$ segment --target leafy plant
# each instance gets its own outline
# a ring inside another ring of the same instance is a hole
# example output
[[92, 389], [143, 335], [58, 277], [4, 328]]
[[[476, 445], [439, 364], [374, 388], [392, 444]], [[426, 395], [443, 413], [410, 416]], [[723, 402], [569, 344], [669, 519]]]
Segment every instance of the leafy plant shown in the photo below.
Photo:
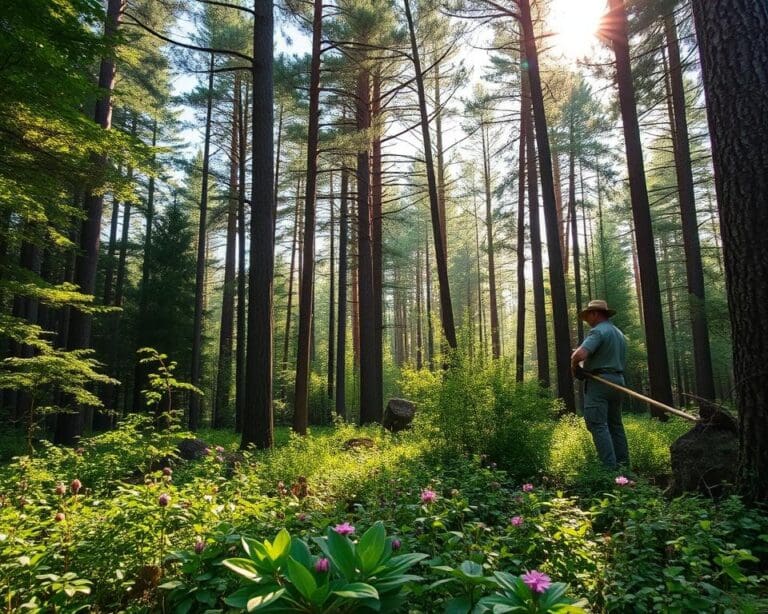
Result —
[[546, 589], [539, 592], [528, 586], [522, 577], [503, 572], [494, 572], [494, 578], [500, 590], [492, 595], [487, 596], [481, 599], [479, 605], [484, 609], [480, 610], [499, 614], [515, 612], [533, 614], [553, 613], [564, 614], [578, 614], [587, 612], [584, 608], [566, 596], [567, 584], [563, 583], [551, 583]]
[[306, 542], [291, 537], [287, 530], [281, 530], [273, 542], [243, 538], [242, 545], [248, 558], [231, 558], [224, 561], [224, 565], [245, 579], [247, 584], [224, 600], [228, 605], [253, 611], [270, 606], [269, 611], [338, 612], [393, 611], [404, 599], [404, 594], [407, 584], [421, 580], [419, 576], [407, 573], [409, 569], [425, 558], [426, 554], [412, 553], [394, 555], [392, 538], [387, 538], [383, 523], [377, 522], [355, 543], [346, 535], [352, 528], [347, 524], [327, 529], [325, 537], [313, 539], [324, 556], [314, 558]]

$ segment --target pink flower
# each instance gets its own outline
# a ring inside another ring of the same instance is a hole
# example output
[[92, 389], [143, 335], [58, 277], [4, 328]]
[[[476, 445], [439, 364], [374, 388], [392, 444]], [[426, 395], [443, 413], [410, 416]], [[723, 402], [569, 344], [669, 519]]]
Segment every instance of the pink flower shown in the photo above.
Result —
[[355, 533], [355, 527], [351, 525], [347, 522], [336, 525], [332, 530], [340, 535], [345, 536]]
[[76, 495], [81, 488], [82, 488], [82, 484], [80, 480], [78, 479], [73, 479], [70, 486], [72, 492]]
[[630, 480], [624, 476], [619, 476], [615, 478], [615, 483], [618, 485], [622, 486], [626, 485], [630, 483]]
[[307, 521], [308, 517], [306, 513], [299, 513], [297, 517], [297, 518], [300, 522], [304, 522]]
[[164, 493], [159, 496], [158, 501], [158, 505], [162, 507], [167, 507], [170, 502], [170, 496], [166, 493]]
[[422, 503], [426, 504], [430, 504], [434, 502], [437, 498], [437, 494], [433, 491], [428, 489], [421, 490], [421, 499]]
[[523, 492], [530, 492], [534, 490], [534, 488], [533, 484], [529, 483], [525, 483], [527, 484], [523, 484], [522, 488]]
[[510, 524], [517, 527], [517, 526], [521, 526], [524, 522], [522, 517], [520, 516], [515, 516], [510, 519]]
[[65, 520], [65, 514], [62, 512], [58, 512], [55, 516], [54, 518], [55, 522], [61, 522]]
[[197, 536], [195, 540], [194, 546], [194, 550], [197, 555], [201, 554], [205, 548], [205, 543], [201, 537]]
[[393, 551], [396, 551], [400, 549], [402, 545], [400, 540], [396, 538], [392, 540], [391, 547]]
[[329, 564], [329, 560], [326, 558], [320, 558], [315, 562], [314, 568], [317, 573], [328, 573], [330, 565]]
[[543, 573], [536, 570], [532, 570], [521, 576], [524, 583], [535, 593], [543, 593], [550, 587], [551, 583], [550, 577]]
[[220, 454], [221, 454], [225, 452], [225, 448], [219, 445], [218, 444], [215, 448], [215, 451]]
[[169, 477], [172, 476], [173, 470], [169, 467], [164, 467], [162, 471], [163, 476]]
[[66, 488], [64, 484], [60, 482], [56, 485], [55, 491], [56, 495], [63, 496], [66, 492]]

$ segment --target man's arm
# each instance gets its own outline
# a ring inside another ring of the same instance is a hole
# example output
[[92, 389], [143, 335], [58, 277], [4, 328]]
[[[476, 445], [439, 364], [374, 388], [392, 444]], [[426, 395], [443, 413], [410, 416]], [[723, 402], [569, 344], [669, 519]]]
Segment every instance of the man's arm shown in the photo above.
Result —
[[576, 369], [582, 361], [584, 361], [589, 355], [589, 351], [582, 346], [581, 346], [572, 353], [571, 358], [571, 370], [572, 374], [575, 374]]

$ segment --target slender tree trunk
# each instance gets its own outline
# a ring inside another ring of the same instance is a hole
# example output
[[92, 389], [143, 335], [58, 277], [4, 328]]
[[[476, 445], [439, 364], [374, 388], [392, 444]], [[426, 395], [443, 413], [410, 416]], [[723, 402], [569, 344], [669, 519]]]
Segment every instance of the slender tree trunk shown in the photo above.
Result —
[[348, 184], [348, 169], [344, 164], [341, 171], [341, 183], [339, 227], [339, 244], [338, 301], [338, 308], [336, 376], [336, 392], [335, 403], [336, 413], [341, 417], [346, 419], [347, 415], [346, 400], [346, 334], [347, 308], [347, 277], [348, 255], [348, 195], [349, 191]]
[[443, 245], [447, 251], [447, 224], [446, 203], [445, 170], [443, 140], [442, 121], [442, 110], [440, 72], [440, 63], [436, 62], [434, 66], [434, 99], [435, 109], [434, 116], [436, 148], [436, 168], [437, 194], [443, 238]]
[[531, 114], [530, 97], [528, 79], [524, 77], [524, 91], [523, 96], [526, 100], [525, 122], [526, 144], [527, 150], [526, 154], [528, 182], [529, 220], [532, 273], [532, 284], [534, 303], [536, 339], [537, 369], [538, 381], [542, 387], [549, 388], [550, 384], [549, 357], [549, 348], [547, 334], [547, 323], [540, 229], [538, 184], [538, 175], [536, 167], [536, 143], [533, 137], [534, 129]]
[[[375, 328], [376, 392], [379, 398], [375, 410], [377, 416], [383, 416], [383, 332], [384, 328], [383, 311], [383, 219], [382, 153], [380, 130], [374, 130], [371, 153], [371, 244], [372, 256]], [[381, 106], [381, 75], [378, 66], [373, 75], [372, 84], [371, 113], [373, 125], [383, 125], [383, 120]]]
[[493, 231], [493, 223], [490, 166], [490, 156], [487, 130], [487, 126], [483, 125], [481, 127], [483, 161], [486, 215], [486, 227], [488, 259], [489, 296], [492, 355], [495, 360], [501, 357], [501, 342], [499, 328], [499, 318], [497, 300], [497, 296]]
[[670, 12], [664, 19], [670, 66], [669, 74], [672, 97], [674, 132], [673, 137], [678, 193], [681, 215], [689, 304], [694, 351], [694, 365], [697, 396], [705, 400], [699, 402], [700, 412], [703, 417], [710, 417], [715, 409], [705, 401], [715, 399], [714, 382], [707, 316], [705, 306], [705, 288], [695, 198], [687, 120], [685, 93], [679, 46], [674, 15]]
[[254, 2], [252, 85], [252, 116], [251, 120], [252, 144], [251, 224], [248, 315], [248, 338], [246, 372], [246, 401], [241, 447], [253, 444], [258, 448], [271, 448], [273, 444], [272, 378], [273, 372], [273, 303], [274, 249], [272, 241], [274, 200], [273, 119], [273, 56], [274, 28], [273, 7], [271, 3]]
[[417, 247], [416, 254], [416, 277], [415, 281], [416, 303], [416, 367], [419, 371], [423, 369], [423, 350], [422, 327], [422, 282], [421, 259], [421, 250]]
[[276, 223], [278, 215], [278, 211], [280, 171], [281, 152], [283, 131], [284, 104], [280, 102], [277, 131], [277, 139], [275, 157], [274, 181], [273, 190], [274, 197], [273, 208], [273, 225], [272, 234], [273, 252], [276, 238]]
[[569, 266], [569, 260], [567, 246], [568, 240], [567, 223], [563, 218], [563, 200], [560, 165], [560, 153], [553, 144], [551, 152], [553, 176], [553, 183], [556, 207], [557, 224], [558, 224], [560, 243], [560, 250], [562, 255], [564, 272], [567, 274]]
[[248, 98], [248, 83], [246, 82], [244, 95], [240, 105], [238, 172], [239, 176], [238, 187], [238, 260], [237, 319], [236, 392], [235, 428], [237, 433], [242, 433], [246, 399], [246, 384], [245, 380], [247, 339], [246, 324], [246, 278], [247, 274], [246, 263], [246, 217], [245, 213], [246, 187], [246, 168], [248, 121], [248, 105], [244, 103]]
[[[587, 231], [587, 217], [586, 194], [585, 190], [582, 163], [580, 158], [579, 163], [580, 193], [581, 199], [582, 227], [582, 234], [584, 238], [585, 245], [584, 258], [584, 268], [586, 272], [587, 292], [588, 297], [593, 295], [592, 284], [592, 278], [589, 256], [589, 245]], [[574, 245], [578, 245], [578, 241], [574, 241]]]
[[306, 187], [304, 225], [303, 263], [299, 302], [299, 324], [293, 426], [293, 430], [302, 435], [306, 434], [308, 423], [308, 405], [311, 331], [314, 312], [314, 270], [315, 248], [316, 204], [318, 162], [319, 106], [323, 4], [321, 0], [314, 1], [312, 48], [310, 75], [308, 124]]
[[412, 55], [416, 76], [424, 149], [425, 161], [429, 191], [430, 206], [435, 247], [435, 258], [437, 267], [440, 297], [441, 317], [444, 334], [450, 348], [457, 349], [457, 344], [455, 326], [448, 277], [447, 252], [442, 228], [444, 224], [440, 214], [432, 152], [423, 76], [409, 0], [404, 0], [405, 11], [409, 29]]
[[557, 371], [558, 393], [564, 402], [566, 411], [572, 413], [576, 412], [573, 381], [570, 368], [571, 341], [562, 252], [560, 248], [562, 233], [558, 222], [550, 151], [544, 102], [538, 65], [538, 58], [531, 17], [529, 0], [520, 0], [521, 13], [534, 119], [536, 126], [535, 134], [539, 156], [539, 166], [541, 170], [542, 193], [549, 259], [549, 273], [552, 302], [556, 365]]
[[[573, 256], [573, 264], [576, 310], [577, 315], [582, 309], [582, 290], [577, 216], [576, 203], [576, 182], [575, 171], [576, 147], [573, 138], [574, 127], [572, 118], [570, 127], [571, 133], [571, 141], [569, 151], [569, 202], [568, 200]], [[581, 318], [577, 317], [577, 338], [580, 342], [584, 336], [583, 323]]]
[[668, 252], [668, 241], [666, 236], [662, 235], [661, 243], [665, 277], [667, 308], [669, 314], [670, 328], [670, 337], [672, 346], [673, 366], [677, 391], [677, 403], [679, 407], [684, 405], [684, 389], [680, 357], [678, 337], [678, 326], [672, 285], [671, 264]]
[[[209, 71], [205, 133], [202, 174], [202, 184], [200, 205], [198, 234], [195, 303], [193, 327], [191, 367], [191, 384], [199, 387], [202, 371], [202, 337], [205, 285], [207, 233], [207, 218], [211, 123], [213, 92], [213, 82], [215, 62], [215, 56], [211, 52]], [[195, 432], [200, 426], [201, 401], [199, 395], [194, 394], [190, 396], [188, 427]]]
[[516, 382], [522, 382], [524, 378], [525, 334], [526, 294], [525, 265], [525, 201], [526, 179], [526, 149], [528, 137], [526, 130], [528, 121], [526, 121], [527, 107], [525, 97], [521, 95], [521, 114], [518, 159], [518, 199], [517, 222], [517, 244], [516, 248], [517, 264], [517, 315], [516, 338]]
[[[282, 368], [286, 373], [289, 369], [288, 357], [290, 344], [290, 334], [292, 321], [293, 289], [296, 266], [296, 256], [298, 248], [298, 244], [297, 237], [302, 218], [300, 212], [300, 196], [302, 189], [301, 177], [297, 180], [292, 241], [291, 252], [291, 258], [289, 271], [285, 329], [283, 341]], [[283, 390], [283, 397], [285, 397], [285, 390]]]
[[234, 81], [231, 134], [229, 192], [227, 219], [227, 230], [225, 252], [225, 264], [219, 342], [219, 354], [216, 393], [213, 410], [213, 428], [222, 428], [231, 422], [229, 413], [232, 372], [232, 357], [234, 338], [234, 320], [236, 278], [237, 218], [238, 210], [239, 130], [238, 125], [240, 114], [239, 106], [240, 100], [240, 77], [236, 73]]
[[[609, 0], [611, 25], [608, 35], [612, 42], [615, 56], [620, 108], [624, 130], [633, 217], [638, 250], [638, 258], [645, 325], [651, 397], [669, 405], [673, 403], [659, 286], [659, 282], [642, 150], [630, 61], [626, 15], [622, 0]], [[668, 416], [659, 410], [652, 409], [652, 415], [665, 421]]]
[[731, 0], [727, 2], [708, 2], [692, 0], [693, 13], [697, 32], [712, 145], [715, 181], [720, 211], [720, 222], [733, 343], [733, 359], [736, 401], [739, 412], [740, 454], [740, 490], [749, 499], [763, 502], [768, 500], [768, 390], [765, 384], [768, 373], [768, 346], [765, 342], [768, 332], [768, 261], [765, 229], [768, 225], [768, 125], [765, 120], [768, 115], [768, 73], [765, 69], [768, 64], [768, 8], [765, 3], [748, 0]]
[[104, 284], [102, 301], [104, 305], [110, 305], [112, 301], [113, 295], [115, 260], [115, 255], [117, 240], [117, 229], [119, 221], [120, 203], [118, 199], [113, 197], [109, 236]]
[[434, 371], [434, 358], [435, 354], [434, 337], [434, 329], [432, 317], [432, 299], [431, 276], [431, 268], [429, 254], [429, 244], [428, 233], [425, 231], [425, 263], [426, 285], [426, 305], [427, 327], [427, 339], [428, 363], [430, 371]]
[[477, 196], [474, 184], [474, 173], [473, 176], [473, 209], [475, 221], [475, 236], [476, 258], [477, 291], [478, 313], [478, 318], [479, 342], [480, 354], [486, 356], [486, 345], [484, 333], [484, 308], [482, 298], [482, 284], [480, 263], [481, 259], [480, 254], [479, 225], [479, 214], [477, 204]]
[[329, 215], [330, 219], [329, 238], [329, 273], [330, 277], [329, 290], [329, 314], [328, 337], [327, 372], [327, 395], [330, 400], [334, 400], [334, 369], [335, 347], [334, 343], [335, 323], [335, 277], [334, 273], [335, 235], [335, 198], [333, 184], [333, 175], [331, 172], [329, 180], [330, 192]]
[[[103, 194], [90, 192], [85, 197], [84, 209], [86, 215], [82, 224], [79, 240], [80, 252], [76, 260], [74, 282], [84, 294], [94, 294], [100, 242], [101, 223], [103, 206]], [[114, 57], [114, 41], [122, 16], [122, 0], [108, 0], [104, 36], [109, 55], [101, 59], [98, 84], [101, 94], [96, 101], [94, 119], [105, 131], [111, 129], [112, 109], [112, 92], [114, 88], [116, 70]], [[92, 316], [88, 313], [71, 307], [67, 340], [67, 350], [90, 348]], [[84, 416], [82, 411], [76, 409], [73, 413], [63, 413], [58, 415], [54, 439], [54, 443], [72, 445], [83, 432], [84, 424]], [[96, 162], [101, 168], [106, 168], [108, 162], [105, 156], [99, 156]]]

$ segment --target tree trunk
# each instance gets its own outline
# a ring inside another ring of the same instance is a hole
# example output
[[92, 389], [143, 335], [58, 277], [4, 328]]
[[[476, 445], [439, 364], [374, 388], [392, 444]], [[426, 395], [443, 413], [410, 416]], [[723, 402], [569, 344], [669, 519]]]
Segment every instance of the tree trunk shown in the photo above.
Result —
[[429, 247], [428, 232], [425, 232], [425, 263], [426, 285], [426, 305], [427, 327], [427, 339], [428, 361], [430, 371], [434, 371], [434, 330], [432, 316], [432, 305], [431, 272], [431, 268], [429, 256]]
[[[291, 258], [289, 270], [285, 329], [283, 340], [282, 368], [286, 373], [289, 369], [288, 357], [290, 344], [290, 333], [292, 321], [293, 290], [296, 267], [296, 256], [298, 248], [298, 242], [297, 237], [302, 218], [300, 214], [300, 196], [302, 189], [301, 178], [297, 179], [292, 240], [291, 249]], [[285, 397], [285, 390], [283, 390], [283, 397]]]
[[220, 327], [218, 371], [212, 421], [214, 428], [222, 428], [231, 422], [229, 413], [232, 372], [232, 358], [234, 335], [234, 319], [236, 275], [236, 244], [238, 207], [239, 129], [240, 77], [236, 73], [234, 81], [231, 134], [229, 192], [227, 218], [227, 230], [225, 252], [225, 264]]
[[[578, 229], [578, 225], [576, 207], [576, 189], [575, 166], [576, 152], [573, 134], [574, 128], [573, 123], [574, 119], [572, 117], [570, 126], [571, 138], [569, 150], [569, 188], [568, 201], [572, 243], [576, 314], [580, 314], [582, 307], [582, 293]], [[583, 322], [581, 318], [577, 317], [577, 338], [579, 342], [584, 338]]]
[[501, 344], [499, 328], [499, 319], [497, 298], [493, 228], [492, 202], [490, 168], [490, 156], [487, 130], [487, 126], [481, 125], [484, 177], [487, 245], [488, 255], [488, 269], [490, 316], [491, 335], [492, 355], [494, 359], [499, 359], [501, 355]]
[[[379, 130], [375, 130], [373, 135], [371, 153], [371, 238], [375, 331], [376, 389], [376, 393], [379, 397], [375, 408], [377, 417], [383, 416], [383, 332], [384, 328], [383, 313], [383, 242], [382, 163], [381, 134]], [[373, 75], [372, 83], [371, 116], [373, 124], [383, 124], [381, 105], [381, 74], [378, 66]]]
[[[616, 61], [616, 75], [619, 93], [619, 103], [623, 123], [633, 216], [638, 252], [638, 261], [640, 277], [651, 397], [668, 405], [673, 403], [662, 308], [650, 210], [646, 184], [642, 150], [630, 61], [626, 15], [622, 0], [609, 0], [610, 26], [607, 33], [612, 43]], [[652, 415], [666, 421], [667, 415], [652, 407]]]
[[434, 64], [434, 99], [435, 109], [434, 114], [436, 149], [436, 169], [437, 193], [444, 247], [447, 251], [447, 225], [446, 202], [445, 175], [444, 150], [443, 145], [441, 89], [440, 76], [440, 65], [439, 61]]
[[715, 182], [719, 204], [727, 291], [732, 332], [736, 400], [739, 412], [740, 452], [740, 490], [749, 499], [763, 502], [768, 500], [768, 389], [765, 384], [768, 367], [768, 284], [768, 261], [765, 229], [768, 225], [768, 125], [765, 120], [768, 115], [768, 73], [765, 69], [768, 64], [768, 8], [765, 3], [748, 0], [730, 0], [726, 2], [710, 2], [691, 0], [698, 38], [712, 147]]
[[306, 434], [308, 423], [308, 405], [311, 331], [314, 312], [313, 298], [314, 294], [315, 229], [316, 221], [316, 199], [318, 164], [319, 109], [322, 23], [322, 13], [323, 5], [321, 0], [314, 1], [312, 49], [310, 72], [307, 149], [307, 158], [304, 227], [303, 262], [299, 302], [299, 321], [293, 426], [293, 430], [302, 435]]
[[347, 278], [348, 256], [348, 226], [349, 222], [348, 215], [348, 169], [344, 164], [341, 171], [341, 184], [339, 226], [338, 315], [337, 331], [336, 388], [335, 406], [337, 415], [346, 419], [347, 415], [346, 400], [346, 332], [347, 310]]
[[[195, 295], [195, 303], [193, 327], [191, 367], [191, 384], [199, 387], [202, 369], [202, 333], [203, 321], [206, 261], [208, 188], [209, 178], [211, 122], [213, 93], [213, 82], [215, 62], [215, 56], [211, 52], [209, 71], [205, 133], [202, 173], [202, 184], [199, 217]], [[188, 426], [190, 430], [195, 431], [200, 427], [201, 398], [193, 393], [190, 397]]]
[[707, 316], [705, 306], [705, 287], [698, 227], [687, 120], [685, 93], [680, 52], [674, 15], [670, 13], [664, 17], [665, 31], [670, 64], [669, 71], [673, 110], [673, 138], [678, 194], [681, 216], [689, 305], [694, 351], [694, 366], [697, 396], [701, 398], [699, 402], [700, 414], [705, 418], [714, 414], [714, 408], [706, 401], [715, 399], [714, 382]]
[[524, 77], [524, 91], [523, 96], [526, 101], [525, 121], [526, 145], [527, 150], [526, 155], [528, 182], [529, 220], [532, 273], [532, 284], [534, 303], [536, 342], [537, 368], [538, 381], [542, 387], [549, 388], [550, 384], [549, 357], [549, 348], [547, 334], [547, 324], [542, 257], [542, 247], [540, 233], [540, 228], [538, 186], [538, 175], [536, 167], [536, 143], [534, 137], [534, 129], [531, 114], [530, 91], [528, 79]]
[[277, 141], [276, 145], [273, 190], [274, 197], [273, 206], [273, 223], [272, 236], [273, 252], [276, 238], [276, 225], [278, 214], [278, 203], [280, 172], [281, 149], [282, 145], [283, 130], [284, 104], [281, 102], [279, 110], [277, 133]]
[[246, 384], [245, 380], [247, 336], [246, 329], [246, 218], [245, 212], [247, 140], [248, 128], [248, 105], [244, 102], [248, 101], [248, 83], [246, 82], [244, 95], [240, 104], [238, 172], [239, 176], [238, 188], [238, 261], [237, 318], [236, 383], [236, 405], [235, 428], [237, 433], [242, 433], [246, 398]]
[[416, 297], [416, 370], [423, 370], [423, 350], [422, 327], [422, 283], [421, 260], [421, 251], [417, 246], [416, 255], [415, 287]]
[[[90, 192], [85, 197], [84, 209], [86, 214], [82, 224], [79, 240], [80, 252], [76, 260], [74, 282], [84, 294], [94, 294], [100, 242], [101, 223], [103, 206], [103, 194]], [[112, 94], [114, 87], [116, 70], [114, 56], [114, 41], [122, 16], [122, 0], [108, 0], [106, 17], [104, 38], [109, 54], [101, 60], [98, 84], [101, 94], [96, 101], [94, 119], [105, 131], [111, 129], [112, 107]], [[88, 348], [91, 344], [91, 331], [92, 315], [71, 307], [69, 321], [69, 329], [67, 337], [67, 349], [71, 350]], [[79, 409], [71, 413], [58, 414], [54, 440], [58, 444], [71, 445], [82, 435], [84, 426], [84, 415]], [[100, 156], [94, 161], [102, 168], [106, 168], [108, 162], [105, 156]]]
[[525, 266], [525, 201], [526, 179], [526, 149], [528, 137], [526, 130], [528, 121], [526, 121], [527, 107], [525, 97], [521, 95], [521, 113], [518, 158], [518, 197], [516, 249], [517, 263], [517, 314], [516, 337], [516, 382], [523, 382], [524, 376], [525, 331], [526, 293]]
[[334, 368], [335, 348], [334, 344], [335, 322], [335, 277], [334, 273], [335, 235], [335, 198], [333, 184], [333, 175], [331, 172], [329, 180], [330, 191], [329, 214], [330, 221], [329, 236], [329, 273], [330, 277], [329, 290], [329, 311], [328, 334], [327, 375], [327, 395], [330, 400], [334, 400]]
[[558, 389], [558, 395], [563, 399], [566, 411], [573, 413], [576, 412], [573, 381], [570, 366], [571, 343], [568, 311], [561, 245], [562, 231], [558, 222], [545, 110], [538, 64], [538, 58], [531, 17], [529, 0], [520, 0], [520, 3], [533, 112], [536, 128], [535, 134], [539, 156], [539, 165], [541, 172], [542, 195], [549, 257], [549, 272], [553, 314], [553, 321]]
[[274, 197], [273, 124], [273, 50], [274, 28], [273, 7], [271, 3], [254, 2], [254, 10], [252, 84], [252, 150], [251, 222], [248, 315], [248, 338], [246, 372], [246, 401], [241, 448], [253, 443], [258, 448], [271, 448], [273, 444], [272, 373], [273, 369], [273, 300], [274, 250], [272, 241]]
[[480, 354], [485, 357], [486, 349], [484, 331], [484, 308], [482, 298], [482, 284], [480, 263], [481, 259], [480, 255], [479, 224], [479, 214], [477, 204], [477, 197], [474, 182], [474, 172], [473, 174], [473, 209], [475, 221], [475, 236], [476, 258], [477, 294], [478, 314], [477, 321], [478, 319], [479, 342]]
[[[381, 396], [377, 387], [378, 383], [376, 352], [376, 325], [371, 228], [369, 144], [367, 141], [365, 149], [357, 153], [358, 239], [358, 286], [360, 345], [360, 424], [379, 422], [381, 418]], [[358, 70], [356, 112], [357, 129], [362, 133], [370, 128], [370, 79], [368, 69], [363, 66]]]
[[404, 0], [405, 11], [409, 29], [412, 55], [415, 70], [423, 139], [425, 162], [428, 182], [430, 206], [435, 247], [435, 257], [437, 268], [440, 297], [441, 317], [444, 334], [450, 348], [457, 349], [457, 343], [453, 312], [451, 301], [448, 277], [447, 250], [444, 240], [443, 228], [445, 220], [441, 220], [434, 166], [432, 158], [432, 152], [423, 76], [409, 0]]

